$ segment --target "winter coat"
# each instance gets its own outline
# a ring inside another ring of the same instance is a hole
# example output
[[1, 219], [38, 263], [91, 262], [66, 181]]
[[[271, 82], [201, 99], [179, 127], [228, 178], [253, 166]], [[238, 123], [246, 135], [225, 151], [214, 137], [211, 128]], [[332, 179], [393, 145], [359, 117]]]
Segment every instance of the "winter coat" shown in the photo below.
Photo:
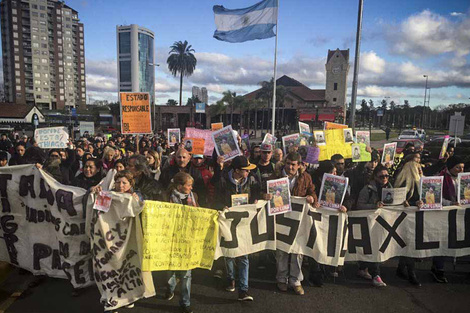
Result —
[[[359, 195], [356, 208], [358, 210], [369, 210], [376, 209], [377, 207], [377, 202], [381, 201], [382, 194], [379, 194], [378, 187], [375, 181], [374, 181], [364, 187], [359, 194]], [[386, 183], [388, 184], [382, 188], [392, 188], [392, 185], [390, 183]]]

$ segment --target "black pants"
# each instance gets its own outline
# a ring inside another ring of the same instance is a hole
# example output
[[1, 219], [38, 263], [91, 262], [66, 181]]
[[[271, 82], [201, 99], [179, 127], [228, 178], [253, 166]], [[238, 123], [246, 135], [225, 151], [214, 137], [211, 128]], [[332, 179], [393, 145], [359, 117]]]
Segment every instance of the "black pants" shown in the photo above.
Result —
[[373, 278], [376, 276], [380, 276], [380, 263], [370, 262], [365, 262], [359, 261], [359, 269], [362, 270], [368, 269], [369, 273]]
[[415, 270], [415, 260], [414, 258], [406, 257], [400, 257], [398, 267], [402, 270], [404, 271], [406, 267], [408, 273], [416, 271]]

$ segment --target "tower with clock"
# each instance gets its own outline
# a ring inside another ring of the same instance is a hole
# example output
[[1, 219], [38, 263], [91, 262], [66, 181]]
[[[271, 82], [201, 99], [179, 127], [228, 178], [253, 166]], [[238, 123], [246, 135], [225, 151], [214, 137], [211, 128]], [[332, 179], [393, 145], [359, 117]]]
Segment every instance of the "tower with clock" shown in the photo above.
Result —
[[350, 65], [349, 64], [349, 49], [343, 50], [335, 49], [337, 50], [328, 50], [327, 64], [325, 65], [326, 69], [326, 83], [325, 98], [328, 107], [342, 107], [345, 113], [347, 102], [346, 96], [347, 88], [347, 79]]

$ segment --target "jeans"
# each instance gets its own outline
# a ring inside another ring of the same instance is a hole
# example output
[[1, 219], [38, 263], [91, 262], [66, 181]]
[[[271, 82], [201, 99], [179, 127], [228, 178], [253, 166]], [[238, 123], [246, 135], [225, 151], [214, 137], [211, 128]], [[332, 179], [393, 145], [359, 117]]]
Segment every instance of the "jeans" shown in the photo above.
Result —
[[238, 271], [239, 281], [238, 288], [239, 292], [248, 292], [249, 268], [249, 262], [248, 255], [244, 255], [246, 256], [242, 256], [235, 258], [225, 258], [226, 262], [227, 270], [227, 277], [229, 281], [235, 280], [235, 262], [238, 261]]
[[179, 278], [181, 282], [181, 295], [180, 304], [182, 307], [186, 307], [190, 306], [191, 279], [191, 270], [183, 271], [185, 270], [181, 271], [174, 271], [170, 272], [171, 276], [168, 282], [169, 291], [173, 293], [176, 287], [177, 282], [175, 278]]
[[276, 250], [276, 265], [277, 269], [276, 280], [281, 283], [287, 283], [291, 286], [300, 286], [303, 280], [303, 276], [301, 268], [302, 265], [303, 255], [297, 254], [289, 254], [285, 252], [280, 250]]
[[376, 276], [380, 276], [380, 263], [371, 262], [367, 262], [359, 261], [359, 268], [360, 270], [364, 270], [367, 268], [369, 273], [372, 277], [373, 278]]

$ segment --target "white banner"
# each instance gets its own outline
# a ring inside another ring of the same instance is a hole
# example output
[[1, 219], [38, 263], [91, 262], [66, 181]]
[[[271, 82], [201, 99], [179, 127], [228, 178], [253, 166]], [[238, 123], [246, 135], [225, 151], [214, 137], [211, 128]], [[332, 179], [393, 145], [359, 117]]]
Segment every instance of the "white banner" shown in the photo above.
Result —
[[66, 186], [59, 183], [46, 173], [32, 165], [20, 165], [22, 166], [4, 167], [0, 169], [0, 190], [2, 209], [0, 216], [1, 237], [0, 246], [0, 259], [27, 270], [37, 275], [41, 274], [59, 278], [68, 278], [75, 287], [84, 287], [91, 284], [93, 279], [89, 239], [85, 231], [85, 212], [83, 208], [82, 201], [86, 191], [78, 187]]
[[420, 211], [415, 208], [386, 208], [374, 210], [354, 211], [347, 214], [321, 209], [314, 209], [305, 203], [305, 198], [292, 197], [292, 211], [281, 215], [265, 217], [264, 202], [259, 202], [256, 210], [254, 204], [230, 208], [219, 216], [219, 237], [220, 245], [215, 258], [222, 256], [235, 257], [260, 251], [264, 249], [276, 250], [276, 248], [289, 253], [298, 253], [312, 257], [320, 263], [335, 266], [342, 265], [346, 261], [383, 262], [398, 255], [419, 258], [438, 256], [446, 256], [457, 257], [470, 255], [470, 208], [460, 207], [446, 207], [440, 211]]
[[51, 127], [47, 128], [40, 128], [35, 130], [34, 137], [39, 147], [45, 149], [51, 149], [56, 148], [60, 149], [62, 148], [66, 148], [68, 143], [69, 135], [66, 127]]

